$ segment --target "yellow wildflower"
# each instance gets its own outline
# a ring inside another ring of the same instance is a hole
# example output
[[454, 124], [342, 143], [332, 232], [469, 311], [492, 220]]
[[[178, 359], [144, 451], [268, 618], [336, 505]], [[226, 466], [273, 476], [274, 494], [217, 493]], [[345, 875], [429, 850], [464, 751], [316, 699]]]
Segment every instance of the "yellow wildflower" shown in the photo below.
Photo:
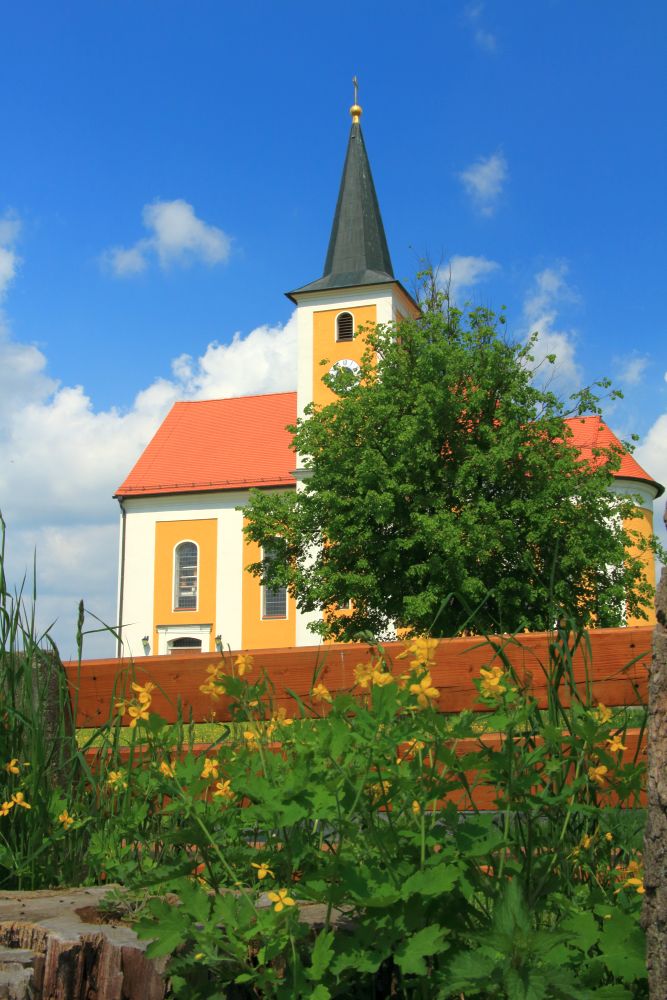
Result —
[[131, 718], [129, 725], [130, 728], [135, 728], [139, 720], [148, 721], [149, 717], [148, 705], [140, 704], [136, 706], [132, 705], [128, 708], [128, 713]]
[[66, 831], [74, 822], [74, 818], [69, 814], [66, 808], [58, 817], [59, 821], [63, 826]]
[[14, 806], [14, 801], [4, 801], [0, 807], [0, 816], [7, 816], [11, 810]]
[[601, 785], [605, 782], [608, 769], [605, 765], [599, 765], [594, 767], [592, 766], [588, 768], [588, 775], [589, 779]]
[[11, 795], [11, 799], [14, 804], [26, 809], [31, 809], [31, 805], [25, 801], [24, 793], [19, 791]]
[[645, 889], [644, 884], [642, 879], [637, 877], [631, 877], [626, 881], [625, 886], [634, 887], [638, 894], [645, 894]]
[[234, 799], [234, 793], [231, 787], [231, 782], [228, 778], [221, 781], [217, 781], [215, 787], [213, 794], [214, 797], [220, 797], [230, 799]]
[[225, 691], [222, 681], [211, 677], [207, 682], [199, 687], [199, 689], [203, 694], [208, 695], [215, 699], [219, 698]]
[[246, 744], [246, 749], [250, 751], [255, 751], [259, 749], [259, 747], [256, 733], [249, 730], [242, 733]]
[[613, 836], [611, 832], [607, 832], [605, 835], [605, 839], [608, 843], [613, 841]]
[[387, 799], [391, 788], [391, 783], [386, 780], [382, 780], [382, 781], [371, 784], [368, 788], [373, 804], [377, 803], [382, 799]]
[[254, 659], [251, 654], [240, 654], [236, 657], [235, 664], [236, 668], [240, 677], [244, 676], [245, 673], [250, 671], [253, 665]]
[[375, 669], [371, 677], [372, 683], [380, 687], [386, 686], [394, 681], [393, 675], [388, 672], [377, 669]]
[[610, 753], [614, 753], [623, 751], [627, 750], [627, 746], [624, 745], [619, 735], [618, 734], [609, 739], [606, 741], [608, 750]]
[[126, 714], [127, 710], [127, 702], [124, 698], [123, 700], [119, 701], [114, 704], [114, 708], [122, 715]]
[[504, 672], [501, 666], [497, 664], [489, 669], [481, 668], [480, 673], [482, 679], [480, 685], [480, 691], [484, 697], [497, 697], [503, 694], [506, 689], [502, 682], [504, 678]]
[[584, 835], [581, 842], [581, 846], [586, 850], [590, 847], [593, 840], [593, 837], [589, 835]]
[[266, 862], [255, 863], [251, 863], [252, 867], [257, 870], [257, 879], [262, 880], [268, 876], [275, 877], [274, 873], [268, 866]]
[[593, 712], [594, 716], [601, 725], [603, 725], [611, 721], [612, 715], [611, 709], [607, 708], [603, 703], [599, 703], [597, 707]]
[[124, 779], [124, 774], [122, 770], [117, 771], [110, 771], [107, 780], [107, 784], [112, 787], [127, 788], [127, 783]]
[[367, 688], [371, 682], [371, 679], [375, 669], [375, 665], [373, 663], [363, 664], [359, 663], [354, 669], [355, 684], [363, 688]]
[[421, 810], [421, 806], [417, 800], [413, 800], [411, 807], [412, 812], [416, 815], [420, 814]]
[[426, 709], [431, 701], [436, 701], [439, 697], [439, 690], [434, 687], [430, 673], [426, 673], [418, 683], [414, 683], [410, 685], [410, 693], [416, 695], [419, 706]]
[[213, 758], [205, 758], [203, 769], [200, 776], [205, 779], [212, 777], [216, 779], [219, 777], [219, 763], [217, 759]]
[[278, 912], [282, 911], [285, 907], [289, 907], [295, 905], [295, 900], [290, 897], [287, 889], [280, 889], [276, 892], [270, 892], [267, 894], [270, 901], [274, 903], [274, 910]]
[[4, 766], [7, 773], [16, 775], [20, 773], [20, 768], [17, 758], [13, 758]]
[[313, 689], [311, 695], [312, 700], [317, 704], [325, 702], [332, 702], [332, 697], [329, 691], [324, 684], [320, 682]]
[[138, 700], [141, 705], [148, 706], [151, 704], [152, 698], [152, 691], [156, 690], [156, 685], [152, 681], [147, 681], [143, 686], [136, 683], [132, 683], [132, 688], [137, 694]]
[[435, 651], [438, 645], [438, 640], [424, 636], [418, 636], [411, 641], [405, 653], [401, 654], [402, 656], [411, 655], [415, 665], [427, 665], [433, 662]]
[[169, 778], [173, 778], [175, 775], [175, 766], [172, 764], [165, 761], [162, 761], [159, 766], [159, 770], [163, 776]]
[[194, 955], [194, 959], [197, 961], [201, 961], [205, 956], [203, 952], [198, 952]]

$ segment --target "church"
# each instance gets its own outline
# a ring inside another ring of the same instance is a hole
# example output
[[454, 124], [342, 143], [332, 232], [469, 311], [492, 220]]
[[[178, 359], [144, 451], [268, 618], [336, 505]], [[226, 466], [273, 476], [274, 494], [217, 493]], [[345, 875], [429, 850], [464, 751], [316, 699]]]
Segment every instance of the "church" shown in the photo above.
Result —
[[[360, 123], [361, 109], [356, 102], [351, 109], [352, 125], [322, 278], [286, 293], [297, 309], [297, 392], [176, 403], [114, 496], [120, 504], [119, 582], [118, 589], [119, 655], [134, 656], [183, 652], [303, 646], [317, 641], [307, 627], [313, 616], [301, 614], [285, 588], [268, 589], [245, 568], [272, 555], [244, 539], [244, 509], [250, 489], [295, 490], [305, 474], [291, 448], [287, 425], [294, 424], [309, 403], [326, 404], [336, 397], [322, 381], [322, 360], [355, 369], [365, 346], [355, 330], [377, 323], [390, 323], [419, 314], [418, 305], [394, 274]], [[653, 500], [664, 492], [627, 451], [615, 476], [615, 492], [642, 498], [633, 528], [649, 535], [653, 529]], [[595, 448], [620, 442], [598, 416], [570, 420], [572, 443], [585, 459]], [[647, 579], [655, 584], [653, 559], [645, 558]]]

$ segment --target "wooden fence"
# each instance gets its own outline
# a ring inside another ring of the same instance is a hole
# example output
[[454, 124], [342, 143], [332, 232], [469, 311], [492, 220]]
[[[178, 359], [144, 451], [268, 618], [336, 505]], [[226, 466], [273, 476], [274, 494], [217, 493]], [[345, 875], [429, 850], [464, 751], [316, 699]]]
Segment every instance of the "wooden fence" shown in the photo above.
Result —
[[[101, 726], [110, 719], [113, 703], [132, 696], [132, 681], [155, 683], [151, 709], [170, 722], [177, 721], [179, 706], [183, 716], [197, 722], [210, 722], [213, 710], [217, 722], [230, 720], [229, 703], [225, 696], [214, 702], [199, 690], [207, 678], [206, 667], [220, 662], [220, 654], [189, 653], [142, 657], [135, 659], [101, 659], [64, 663], [79, 728]], [[472, 679], [478, 678], [481, 669], [499, 661], [499, 648], [511, 663], [519, 678], [529, 686], [541, 707], [546, 705], [550, 633], [528, 633], [515, 637], [495, 637], [492, 644], [476, 637], [440, 640], [430, 672], [434, 684], [441, 693], [436, 705], [441, 712], [488, 711], [488, 706], [481, 704]], [[582, 694], [589, 684], [593, 700], [612, 708], [646, 704], [648, 688], [648, 670], [651, 659], [652, 626], [594, 630], [573, 656], [573, 676]], [[350, 643], [249, 651], [253, 657], [251, 680], [265, 670], [273, 685], [272, 701], [275, 708], [284, 707], [290, 717], [300, 713], [292, 691], [307, 704], [315, 676], [334, 694], [353, 687], [355, 666], [369, 662], [377, 654], [370, 646]], [[645, 733], [628, 729], [623, 759], [633, 760], [646, 754]], [[406, 644], [398, 642], [383, 646], [388, 662], [406, 667], [410, 660], [400, 659]], [[474, 796], [476, 808], [493, 808], [494, 792], [489, 788], [478, 788]], [[470, 754], [480, 745], [476, 739], [460, 740], [455, 749], [458, 755]], [[485, 742], [497, 740], [492, 733], [483, 737]], [[470, 807], [462, 795], [459, 808]], [[567, 703], [565, 687], [562, 700]]]

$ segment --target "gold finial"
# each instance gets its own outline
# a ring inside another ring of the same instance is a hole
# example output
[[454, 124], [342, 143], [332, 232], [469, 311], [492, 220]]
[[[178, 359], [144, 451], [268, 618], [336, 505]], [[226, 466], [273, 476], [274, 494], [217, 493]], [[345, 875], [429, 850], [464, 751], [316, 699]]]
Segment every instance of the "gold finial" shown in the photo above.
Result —
[[353, 124], [358, 124], [362, 113], [362, 109], [358, 103], [358, 81], [356, 75], [352, 79], [354, 90], [354, 102], [350, 109], [350, 113], [352, 117]]

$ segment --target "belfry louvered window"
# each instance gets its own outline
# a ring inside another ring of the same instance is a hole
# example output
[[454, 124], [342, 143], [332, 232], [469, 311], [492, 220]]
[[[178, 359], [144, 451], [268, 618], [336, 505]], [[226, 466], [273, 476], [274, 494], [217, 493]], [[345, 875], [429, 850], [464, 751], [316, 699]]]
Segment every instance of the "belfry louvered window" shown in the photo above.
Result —
[[349, 342], [353, 340], [354, 334], [354, 323], [352, 314], [348, 312], [343, 312], [338, 315], [336, 322], [336, 340], [339, 342]]
[[186, 541], [181, 543], [176, 547], [175, 556], [174, 605], [177, 610], [195, 610], [197, 606], [198, 560], [198, 548], [193, 542]]
[[[274, 588], [266, 586], [262, 586], [262, 618], [267, 619], [283, 619], [287, 617], [287, 588], [283, 586]], [[268, 543], [263, 550], [263, 561], [265, 565], [275, 562], [278, 556], [275, 550], [275, 545]]]

